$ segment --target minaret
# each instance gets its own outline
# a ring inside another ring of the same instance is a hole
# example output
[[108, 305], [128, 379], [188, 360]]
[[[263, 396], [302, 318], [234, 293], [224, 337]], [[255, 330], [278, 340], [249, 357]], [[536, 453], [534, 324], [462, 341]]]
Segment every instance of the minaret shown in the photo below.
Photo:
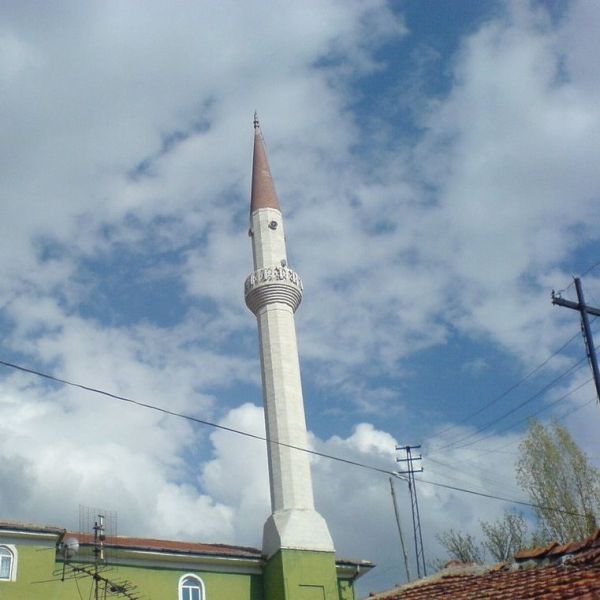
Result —
[[[322, 588], [326, 598], [337, 592], [333, 543], [325, 520], [314, 508], [312, 481], [308, 454], [290, 447], [307, 448], [307, 437], [294, 318], [294, 314], [302, 299], [303, 288], [300, 276], [287, 266], [286, 243], [282, 215], [270, 170], [258, 120], [255, 115], [254, 125], [255, 129], [249, 235], [252, 240], [254, 271], [245, 281], [245, 297], [247, 306], [256, 316], [258, 325], [262, 382], [267, 436], [271, 443], [267, 443], [272, 513], [265, 524], [263, 535], [263, 552], [268, 561], [265, 571], [265, 589], [269, 591], [269, 598], [306, 598], [304, 586]], [[314, 580], [318, 571], [324, 581]], [[284, 594], [275, 592], [284, 588]]]

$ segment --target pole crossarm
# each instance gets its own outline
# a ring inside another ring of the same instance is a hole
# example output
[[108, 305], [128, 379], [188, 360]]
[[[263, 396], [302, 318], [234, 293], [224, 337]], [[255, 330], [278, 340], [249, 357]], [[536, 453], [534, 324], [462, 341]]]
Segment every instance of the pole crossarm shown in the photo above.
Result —
[[569, 308], [576, 310], [580, 313], [582, 331], [587, 354], [592, 371], [598, 400], [600, 401], [600, 371], [589, 320], [589, 315], [600, 316], [600, 309], [586, 305], [581, 282], [579, 278], [575, 277], [574, 280], [578, 302], [569, 301], [560, 297], [560, 295], [552, 291], [552, 304]]
[[600, 317], [600, 308], [597, 308], [586, 305], [581, 305], [580, 303], [567, 300], [562, 298], [554, 292], [552, 294], [552, 304], [567, 307], [581, 312], [583, 310], [589, 314]]

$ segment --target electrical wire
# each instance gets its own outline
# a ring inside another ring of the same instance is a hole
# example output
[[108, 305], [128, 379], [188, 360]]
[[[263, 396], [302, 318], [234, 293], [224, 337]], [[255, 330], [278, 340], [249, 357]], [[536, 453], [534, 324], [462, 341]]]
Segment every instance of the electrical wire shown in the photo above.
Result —
[[[567, 416], [581, 410], [586, 407], [593, 402], [597, 400], [597, 396], [595, 395], [583, 403], [577, 406], [571, 407], [566, 411], [560, 415], [559, 419], [563, 419]], [[503, 450], [513, 444], [513, 442], [507, 443], [509, 444], [505, 444], [496, 448], [486, 449], [477, 449], [477, 454], [484, 453], [502, 453], [511, 454], [516, 456], [520, 453], [506, 452]], [[590, 379], [584, 383], [588, 383], [592, 380]], [[479, 443], [477, 441], [473, 443]], [[588, 458], [594, 458], [593, 456]]]
[[537, 392], [503, 414], [475, 430], [446, 444], [433, 448], [438, 452], [448, 448], [454, 447], [458, 444], [471, 438], [488, 429], [494, 425], [522, 408], [540, 396], [553, 386], [564, 377], [572, 371], [581, 368], [582, 363], [588, 358], [584, 356], [565, 371], [543, 387]]
[[[321, 452], [270, 439], [266, 437], [216, 423], [139, 401], [103, 390], [57, 377], [43, 372], [6, 361], [0, 359], [0, 365], [16, 370], [37, 376], [61, 384], [108, 397], [140, 407], [159, 412], [167, 415], [185, 419], [200, 424], [239, 435], [277, 445], [358, 467], [395, 477], [407, 482], [409, 478], [397, 472], [337, 456], [331, 455]], [[543, 510], [549, 510], [559, 513], [583, 517], [583, 514], [565, 510], [557, 507], [551, 507], [482, 492], [420, 478], [417, 481], [430, 485], [474, 495]]]
[[481, 473], [482, 469], [481, 466], [471, 461], [464, 459], [459, 459], [458, 463], [465, 463], [474, 464], [479, 473], [470, 472], [457, 466], [456, 461], [452, 464], [426, 456], [427, 464], [432, 463], [436, 464], [447, 470], [442, 475], [447, 476], [447, 471], [457, 472], [464, 477], [469, 477], [473, 479], [478, 479], [489, 482], [493, 485], [499, 486], [504, 490], [510, 487], [511, 493], [519, 493], [517, 489], [512, 488], [512, 483], [509, 483], [490, 478]]
[[[597, 262], [593, 264], [589, 267], [582, 273], [579, 276], [580, 280], [582, 278], [595, 268], [600, 265], [600, 261], [597, 261]], [[562, 289], [557, 291], [557, 293], [565, 292], [567, 290], [574, 284], [574, 277], [572, 281], [566, 287]]]
[[446, 432], [459, 426], [477, 416], [495, 404], [495, 403], [504, 398], [539, 371], [553, 359], [557, 355], [561, 352], [575, 339], [580, 335], [578, 331], [571, 337], [567, 341], [527, 374], [500, 394], [474, 412], [455, 423], [444, 428], [436, 434], [439, 436]]
[[85, 385], [77, 383], [6, 361], [0, 359], [0, 365], [44, 378], [62, 384], [105, 396], [140, 407], [159, 412], [167, 415], [185, 419], [203, 425], [258, 440], [314, 455], [379, 472], [387, 475], [394, 474], [389, 470], [336, 456], [270, 439], [260, 435], [230, 427], [153, 405]]
[[[497, 485], [492, 485], [479, 481], [472, 481], [462, 473], [458, 473], [455, 468], [449, 469], [441, 469], [438, 467], [433, 467], [429, 466], [427, 470], [429, 475], [436, 481], [450, 481], [455, 485], [463, 485], [474, 491], [480, 491], [483, 493], [488, 493], [493, 495], [502, 494], [514, 494], [513, 490], [510, 490]], [[519, 492], [516, 492], [516, 496], [519, 497]], [[451, 477], [448, 475], [452, 473]]]
[[534, 504], [529, 502], [516, 500], [494, 495], [467, 489], [439, 482], [435, 482], [419, 477], [418, 482], [456, 491], [507, 502], [512, 504], [516, 504], [536, 509], [550, 511], [572, 516], [586, 517], [584, 514], [565, 510], [555, 507]]
[[470, 442], [459, 446], [453, 446], [454, 449], [464, 448], [472, 445], [490, 437], [503, 433], [512, 429], [521, 423], [530, 419], [551, 408], [586, 385], [593, 381], [593, 377], [591, 377], [577, 386], [571, 389], [561, 396], [538, 410], [531, 413], [524, 418], [506, 427], [501, 428], [485, 435], [476, 440]]

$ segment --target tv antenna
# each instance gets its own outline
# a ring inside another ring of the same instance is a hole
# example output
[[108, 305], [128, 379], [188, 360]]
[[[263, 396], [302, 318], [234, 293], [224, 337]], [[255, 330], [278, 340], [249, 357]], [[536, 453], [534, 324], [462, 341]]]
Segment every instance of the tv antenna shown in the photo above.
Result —
[[[92, 589], [89, 597], [95, 600], [105, 600], [111, 597], [119, 597], [131, 600], [138, 600], [142, 598], [137, 591], [136, 586], [129, 581], [110, 579], [102, 573], [109, 568], [111, 540], [116, 537], [117, 523], [117, 513], [79, 505], [79, 533], [75, 536], [67, 534], [62, 541], [59, 547], [63, 559], [62, 580], [73, 578], [77, 579], [83, 577], [92, 579]], [[91, 559], [83, 551], [83, 547], [92, 547], [92, 555]]]

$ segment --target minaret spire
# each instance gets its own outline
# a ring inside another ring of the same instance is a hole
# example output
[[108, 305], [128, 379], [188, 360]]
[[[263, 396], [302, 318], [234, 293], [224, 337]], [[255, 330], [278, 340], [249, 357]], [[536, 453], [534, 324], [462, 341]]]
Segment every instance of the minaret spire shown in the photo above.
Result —
[[[294, 314], [302, 299], [303, 287], [299, 275], [287, 266], [286, 246], [283, 219], [270, 170], [258, 119], [255, 113], [254, 122], [254, 147], [250, 225], [255, 270], [245, 281], [245, 303], [256, 316], [259, 333], [261, 368], [267, 437], [274, 442], [267, 445], [268, 455], [272, 514], [264, 526], [263, 551], [269, 560], [279, 552], [300, 551], [307, 561], [315, 552], [327, 563], [328, 582], [324, 589], [335, 585], [334, 547], [326, 522], [315, 509], [309, 455], [293, 448], [307, 448], [307, 435], [294, 318]], [[292, 594], [284, 597], [290, 600], [300, 597]]]
[[250, 210], [251, 214], [256, 210], [263, 208], [271, 208], [280, 210], [279, 203], [271, 173], [265, 149], [264, 142], [257, 113], [255, 111], [254, 116], [254, 147], [252, 177], [251, 206]]

